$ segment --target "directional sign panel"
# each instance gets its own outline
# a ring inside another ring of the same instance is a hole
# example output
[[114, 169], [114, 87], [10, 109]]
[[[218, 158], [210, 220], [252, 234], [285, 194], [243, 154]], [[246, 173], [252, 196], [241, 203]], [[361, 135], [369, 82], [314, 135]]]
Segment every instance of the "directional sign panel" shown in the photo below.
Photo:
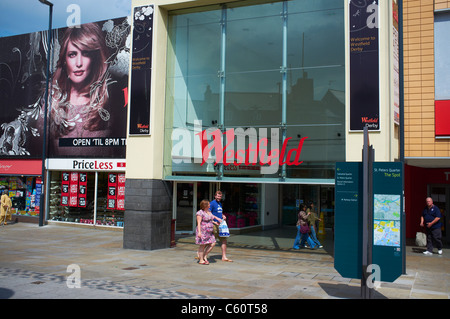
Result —
[[335, 199], [335, 239], [334, 260], [335, 268], [343, 277], [360, 279], [362, 270], [362, 174], [362, 163], [358, 162], [340, 162], [336, 164]]

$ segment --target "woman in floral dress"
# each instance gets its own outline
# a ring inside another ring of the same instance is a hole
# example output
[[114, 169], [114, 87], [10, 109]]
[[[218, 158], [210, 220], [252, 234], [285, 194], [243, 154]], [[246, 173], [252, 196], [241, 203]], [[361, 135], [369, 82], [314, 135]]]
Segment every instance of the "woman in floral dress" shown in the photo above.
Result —
[[204, 265], [210, 265], [206, 257], [215, 245], [216, 241], [213, 232], [213, 223], [216, 223], [212, 214], [209, 209], [209, 200], [202, 200], [200, 204], [200, 210], [196, 214], [197, 223], [196, 234], [196, 242], [199, 246], [198, 252], [199, 264]]

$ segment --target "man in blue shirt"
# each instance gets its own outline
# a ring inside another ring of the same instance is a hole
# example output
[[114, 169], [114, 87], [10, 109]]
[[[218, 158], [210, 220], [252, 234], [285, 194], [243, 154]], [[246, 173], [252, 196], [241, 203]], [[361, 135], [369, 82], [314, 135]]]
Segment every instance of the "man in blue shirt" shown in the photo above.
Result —
[[431, 197], [426, 197], [426, 206], [422, 213], [420, 226], [425, 227], [427, 238], [427, 250], [423, 253], [426, 255], [432, 255], [433, 245], [434, 241], [438, 250], [438, 254], [442, 255], [442, 246], [443, 248], [442, 239], [442, 235], [441, 228], [442, 224], [440, 220], [442, 216], [440, 211], [438, 207], [434, 205]]
[[[223, 210], [221, 201], [222, 197], [222, 192], [220, 191], [216, 191], [214, 200], [210, 202], [210, 210], [213, 215], [221, 219], [226, 220], [226, 216], [223, 214]], [[227, 244], [227, 238], [225, 237], [220, 237], [219, 234], [219, 228], [218, 226], [214, 224], [214, 234], [216, 238], [216, 240], [221, 242], [222, 256], [222, 260], [228, 262], [232, 262], [232, 260], [227, 258], [226, 254]]]

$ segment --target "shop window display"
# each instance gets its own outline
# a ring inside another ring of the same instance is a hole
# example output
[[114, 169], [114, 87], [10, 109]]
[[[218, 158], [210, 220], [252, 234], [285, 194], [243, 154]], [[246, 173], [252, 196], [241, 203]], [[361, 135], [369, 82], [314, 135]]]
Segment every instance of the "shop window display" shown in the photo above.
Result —
[[8, 177], [0, 177], [0, 191], [8, 190], [8, 194], [12, 201], [12, 213], [17, 215], [32, 216], [39, 216], [39, 201], [41, 186], [40, 182], [36, 183], [37, 178], [30, 176], [10, 176]]
[[225, 195], [223, 201], [224, 211], [227, 217], [227, 223], [230, 228], [241, 228], [259, 225], [261, 224], [260, 213], [261, 204], [260, 189], [260, 185], [251, 183], [237, 184], [222, 184], [222, 191]]
[[[79, 185], [79, 173], [73, 172], [52, 172], [51, 176], [49, 202], [49, 220], [82, 223], [92, 223], [93, 218], [94, 180], [94, 174], [87, 173], [83, 173], [81, 177], [82, 181]], [[81, 186], [84, 200], [81, 200], [81, 205], [79, 205], [78, 198], [79, 187]]]
[[112, 173], [99, 173], [98, 180], [98, 196], [97, 217], [96, 221], [97, 225], [118, 226], [123, 228], [124, 212], [125, 182], [124, 173], [120, 174]]
[[123, 227], [124, 211], [124, 174], [109, 173], [98, 173], [97, 190], [97, 199], [95, 202], [95, 173], [89, 172], [51, 172], [49, 207], [49, 220], [78, 223], [93, 225], [116, 226]]

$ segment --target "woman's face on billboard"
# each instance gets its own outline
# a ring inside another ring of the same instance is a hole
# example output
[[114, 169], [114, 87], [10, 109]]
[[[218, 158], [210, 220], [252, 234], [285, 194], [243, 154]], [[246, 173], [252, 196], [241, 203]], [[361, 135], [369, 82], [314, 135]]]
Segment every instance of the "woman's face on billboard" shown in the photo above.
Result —
[[66, 58], [67, 72], [69, 79], [75, 84], [82, 84], [89, 76], [91, 69], [91, 64], [92, 60], [91, 56], [91, 52], [87, 51], [83, 51], [79, 49], [70, 41], [69, 42], [67, 48]]

